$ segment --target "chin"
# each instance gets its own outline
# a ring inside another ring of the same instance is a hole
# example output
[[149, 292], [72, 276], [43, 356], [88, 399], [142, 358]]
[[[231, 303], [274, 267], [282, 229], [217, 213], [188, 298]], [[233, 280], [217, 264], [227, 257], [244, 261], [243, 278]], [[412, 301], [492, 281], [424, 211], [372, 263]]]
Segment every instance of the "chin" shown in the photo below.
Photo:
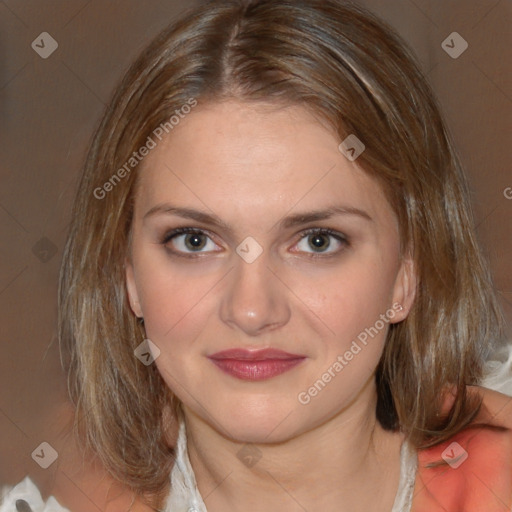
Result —
[[246, 401], [243, 405], [232, 404], [226, 409], [220, 407], [215, 410], [223, 413], [215, 415], [219, 425], [227, 435], [238, 442], [249, 443], [280, 443], [294, 436], [300, 430], [301, 420], [293, 409], [298, 407], [294, 404], [268, 403], [264, 404]]
[[271, 444], [284, 442], [293, 436], [282, 430], [278, 433], [272, 432], [272, 429], [266, 424], [256, 424], [253, 422], [248, 422], [243, 424], [233, 424], [223, 425], [223, 426], [231, 439], [240, 443], [255, 444]]

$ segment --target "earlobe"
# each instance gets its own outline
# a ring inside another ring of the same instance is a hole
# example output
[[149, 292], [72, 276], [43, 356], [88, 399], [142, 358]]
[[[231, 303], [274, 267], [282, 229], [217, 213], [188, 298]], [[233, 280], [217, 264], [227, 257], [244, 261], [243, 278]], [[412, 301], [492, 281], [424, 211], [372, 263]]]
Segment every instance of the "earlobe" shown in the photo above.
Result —
[[413, 305], [416, 293], [417, 277], [414, 261], [409, 257], [403, 259], [395, 284], [395, 287], [393, 297], [393, 304], [400, 304], [402, 308], [397, 311], [393, 322], [399, 322], [405, 319], [408, 315]]
[[125, 261], [125, 278], [128, 297], [131, 308], [133, 312], [138, 318], [142, 318], [143, 315], [139, 300], [135, 279], [133, 266], [127, 257]]

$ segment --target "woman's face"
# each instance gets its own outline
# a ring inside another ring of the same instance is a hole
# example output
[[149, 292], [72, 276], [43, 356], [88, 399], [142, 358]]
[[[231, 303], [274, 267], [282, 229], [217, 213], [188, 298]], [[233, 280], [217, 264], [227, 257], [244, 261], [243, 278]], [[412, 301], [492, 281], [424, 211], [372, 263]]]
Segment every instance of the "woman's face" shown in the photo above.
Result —
[[[195, 107], [144, 160], [136, 195], [131, 253], [126, 272], [130, 304], [135, 314], [144, 318], [147, 336], [161, 351], [155, 362], [167, 384], [183, 403], [187, 414], [200, 418], [225, 435], [243, 442], [279, 442], [311, 429], [343, 412], [350, 418], [350, 410], [368, 406], [377, 394], [372, 379], [381, 354], [389, 324], [404, 319], [413, 299], [414, 280], [410, 264], [400, 261], [398, 222], [378, 185], [340, 152], [337, 137], [302, 107], [270, 109], [268, 105], [232, 101]], [[183, 228], [193, 229], [193, 233], [172, 232]], [[286, 353], [258, 352], [270, 348]], [[232, 349], [242, 349], [235, 353], [220, 353]]]

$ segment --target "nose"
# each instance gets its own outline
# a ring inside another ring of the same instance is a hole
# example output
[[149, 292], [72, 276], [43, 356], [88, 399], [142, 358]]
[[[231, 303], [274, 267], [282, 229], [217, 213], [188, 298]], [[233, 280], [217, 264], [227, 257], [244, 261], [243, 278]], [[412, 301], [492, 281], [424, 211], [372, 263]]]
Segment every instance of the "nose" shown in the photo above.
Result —
[[236, 261], [234, 270], [229, 274], [229, 280], [226, 284], [226, 289], [220, 304], [220, 314], [221, 320], [232, 328], [238, 329], [249, 336], [257, 336], [286, 325], [290, 318], [290, 310], [286, 288], [268, 267], [268, 263], [265, 253], [249, 264], [241, 258]]

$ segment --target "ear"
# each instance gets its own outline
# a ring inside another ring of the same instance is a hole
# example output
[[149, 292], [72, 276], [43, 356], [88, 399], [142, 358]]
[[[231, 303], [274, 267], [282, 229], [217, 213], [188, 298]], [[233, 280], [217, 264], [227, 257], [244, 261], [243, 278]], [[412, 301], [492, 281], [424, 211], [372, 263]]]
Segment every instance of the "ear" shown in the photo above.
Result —
[[126, 284], [129, 302], [131, 308], [133, 312], [138, 318], [142, 318], [143, 316], [142, 310], [140, 304], [136, 283], [134, 273], [133, 265], [128, 257], [125, 261], [125, 274]]
[[[415, 266], [414, 262], [410, 256], [406, 256], [402, 261], [395, 283], [393, 293], [393, 308], [395, 311], [395, 315], [391, 323], [397, 323], [405, 319], [408, 315], [413, 305], [416, 293], [417, 278]], [[401, 305], [402, 309], [395, 307], [395, 305]]]

